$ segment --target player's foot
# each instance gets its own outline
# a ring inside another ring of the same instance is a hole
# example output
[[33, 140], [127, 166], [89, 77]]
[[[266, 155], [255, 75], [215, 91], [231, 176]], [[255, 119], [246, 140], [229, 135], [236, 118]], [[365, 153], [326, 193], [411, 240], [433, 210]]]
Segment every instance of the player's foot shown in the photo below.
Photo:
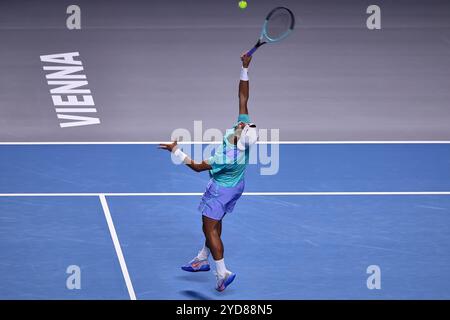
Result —
[[225, 277], [220, 277], [219, 275], [215, 275], [218, 277], [217, 278], [216, 290], [220, 292], [224, 291], [228, 285], [229, 285], [232, 283], [236, 276], [236, 274], [229, 271], [228, 271]]
[[183, 269], [182, 270], [190, 272], [208, 271], [210, 270], [210, 266], [208, 261], [207, 259], [203, 260], [201, 260], [196, 257], [187, 264], [181, 267]]

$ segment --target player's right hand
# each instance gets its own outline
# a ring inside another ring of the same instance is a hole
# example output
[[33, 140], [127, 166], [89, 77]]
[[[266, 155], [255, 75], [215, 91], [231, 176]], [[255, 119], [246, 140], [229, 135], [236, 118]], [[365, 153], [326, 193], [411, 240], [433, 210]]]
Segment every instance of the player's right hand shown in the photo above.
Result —
[[244, 68], [248, 68], [249, 65], [251, 61], [252, 57], [253, 56], [248, 56], [245, 51], [241, 56], [242, 65]]

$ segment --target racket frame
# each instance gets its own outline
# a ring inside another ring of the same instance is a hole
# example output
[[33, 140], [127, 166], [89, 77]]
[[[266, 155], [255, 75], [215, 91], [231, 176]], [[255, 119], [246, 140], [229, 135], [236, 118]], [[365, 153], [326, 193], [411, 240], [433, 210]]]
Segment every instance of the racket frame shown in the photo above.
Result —
[[[267, 16], [266, 17], [258, 40], [254, 47], [245, 54], [248, 56], [252, 56], [253, 53], [261, 46], [267, 43], [272, 43], [277, 42], [287, 37], [293, 30], [295, 26], [295, 17], [292, 11], [289, 9], [285, 7], [280, 6], [271, 10]], [[267, 33], [267, 26], [270, 18], [278, 9], [282, 9], [287, 10], [291, 18], [291, 23], [287, 31], [278, 38], [274, 39], [268, 36]], [[266, 41], [263, 40], [266, 39]]]

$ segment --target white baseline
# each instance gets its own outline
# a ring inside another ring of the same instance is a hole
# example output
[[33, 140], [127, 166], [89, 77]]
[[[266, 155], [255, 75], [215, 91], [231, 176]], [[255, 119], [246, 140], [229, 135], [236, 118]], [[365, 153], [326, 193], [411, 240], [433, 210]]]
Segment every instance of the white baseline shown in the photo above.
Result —
[[[257, 144], [291, 144], [306, 145], [311, 144], [315, 145], [330, 144], [450, 144], [450, 140], [418, 140], [394, 141], [388, 140], [372, 141], [357, 140], [353, 141], [258, 141]], [[0, 142], [0, 145], [157, 145], [163, 143], [171, 143], [171, 141], [115, 141], [117, 142], [109, 141], [87, 141], [69, 142], [58, 141], [54, 142]], [[177, 144], [221, 144], [223, 141], [181, 141]]]
[[[244, 192], [243, 196], [405, 196], [412, 195], [416, 196], [427, 195], [450, 195], [450, 191], [337, 191], [323, 192], [319, 191], [317, 192]], [[106, 197], [104, 196], [113, 197], [144, 196], [150, 197], [169, 196], [201, 196], [203, 192], [153, 192], [131, 193], [107, 193], [101, 192], [103, 193], [0, 193], [0, 197], [95, 197]]]

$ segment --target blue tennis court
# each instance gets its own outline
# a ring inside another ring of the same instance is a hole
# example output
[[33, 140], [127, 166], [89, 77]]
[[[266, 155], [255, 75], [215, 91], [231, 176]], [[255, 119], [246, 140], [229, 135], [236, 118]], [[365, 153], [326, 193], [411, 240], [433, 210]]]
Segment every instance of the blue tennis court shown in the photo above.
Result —
[[[173, 165], [168, 154], [149, 144], [4, 144], [0, 146], [0, 164], [2, 168], [0, 187], [0, 299], [326, 299], [450, 299], [450, 143], [352, 143], [280, 144], [279, 170], [276, 175], [260, 175], [261, 164], [250, 165], [246, 174], [246, 193], [238, 203], [234, 212], [224, 219], [224, 236], [226, 263], [237, 275], [235, 282], [223, 294], [214, 291], [214, 273], [191, 274], [183, 272], [179, 267], [194, 256], [202, 244], [201, 221], [197, 206], [209, 178], [206, 173], [199, 175], [182, 166]], [[381, 274], [381, 289], [368, 290], [366, 269], [372, 265], [380, 266]], [[79, 266], [81, 273], [81, 289], [68, 290], [66, 268], [71, 265]]]

